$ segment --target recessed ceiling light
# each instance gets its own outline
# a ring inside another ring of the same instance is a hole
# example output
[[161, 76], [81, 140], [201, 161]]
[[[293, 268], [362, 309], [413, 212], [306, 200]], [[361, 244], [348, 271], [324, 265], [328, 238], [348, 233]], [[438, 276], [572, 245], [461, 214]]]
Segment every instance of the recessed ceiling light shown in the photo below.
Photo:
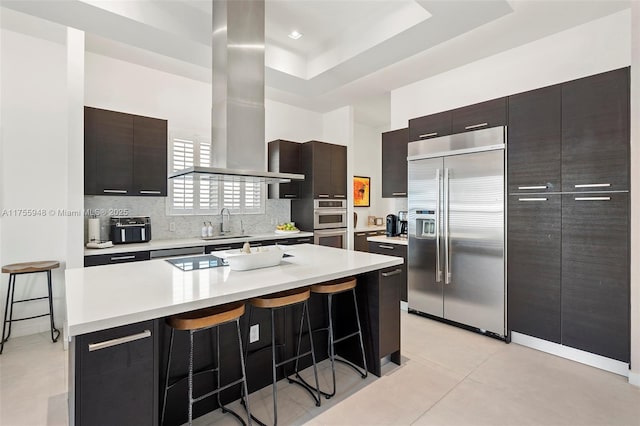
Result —
[[300, 33], [296, 30], [295, 30], [288, 34], [289, 39], [290, 38], [296, 40], [302, 37], [302, 34]]

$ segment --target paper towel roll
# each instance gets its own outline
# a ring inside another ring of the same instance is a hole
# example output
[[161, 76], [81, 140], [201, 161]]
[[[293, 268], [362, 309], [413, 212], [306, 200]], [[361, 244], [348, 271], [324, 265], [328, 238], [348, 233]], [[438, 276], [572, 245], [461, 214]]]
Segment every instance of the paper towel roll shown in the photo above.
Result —
[[98, 218], [91, 218], [89, 219], [88, 220], [88, 240], [89, 242], [100, 241], [100, 222]]

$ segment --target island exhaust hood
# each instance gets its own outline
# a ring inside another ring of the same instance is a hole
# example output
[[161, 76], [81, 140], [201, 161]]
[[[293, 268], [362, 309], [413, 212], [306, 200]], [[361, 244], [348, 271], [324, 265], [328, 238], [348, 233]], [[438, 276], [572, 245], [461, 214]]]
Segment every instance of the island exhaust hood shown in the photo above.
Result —
[[212, 63], [212, 155], [214, 167], [192, 167], [170, 173], [169, 178], [192, 175], [207, 176], [219, 179], [232, 178], [238, 180], [262, 181], [268, 183], [289, 182], [293, 180], [304, 180], [304, 175], [300, 174], [267, 172], [265, 158], [265, 120], [264, 101], [265, 83], [265, 5], [264, 0], [213, 0]]

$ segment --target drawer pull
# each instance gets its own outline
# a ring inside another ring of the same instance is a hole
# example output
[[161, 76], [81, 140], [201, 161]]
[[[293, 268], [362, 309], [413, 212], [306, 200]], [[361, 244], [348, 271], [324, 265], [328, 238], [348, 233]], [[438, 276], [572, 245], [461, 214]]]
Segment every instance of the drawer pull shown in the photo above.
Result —
[[465, 130], [469, 130], [478, 128], [488, 126], [488, 123], [486, 122], [477, 124], [473, 125], [470, 125], [465, 127]]
[[609, 183], [598, 183], [596, 184], [577, 184], [573, 186], [576, 188], [588, 188], [605, 187], [609, 187], [612, 185]]
[[329, 198], [329, 195], [327, 194], [318, 194], [318, 197], [321, 198]]
[[545, 198], [519, 198], [518, 201], [525, 202], [531, 202], [542, 201], [546, 201], [549, 199]]
[[142, 194], [150, 194], [157, 195], [161, 194], [161, 191], [153, 190], [140, 190], [139, 193]]
[[96, 343], [89, 344], [88, 347], [89, 352], [104, 349], [115, 346], [150, 337], [152, 332], [149, 330], [144, 330], [143, 332], [131, 335], [118, 338]]
[[338, 194], [333, 195], [337, 198], [346, 198], [346, 196], [344, 195]]
[[402, 270], [400, 269], [395, 269], [394, 271], [388, 272], [383, 272], [380, 274], [384, 277], [387, 277], [397, 275], [402, 273]]
[[229, 250], [233, 248], [230, 246], [226, 246], [224, 247], [214, 247], [215, 249], [215, 251], [225, 250]]
[[287, 198], [293, 198], [297, 196], [294, 194], [284, 194], [284, 197]]
[[394, 192], [393, 191], [392, 196], [405, 196], [408, 194], [405, 192]]
[[518, 189], [521, 190], [530, 190], [543, 189], [547, 189], [547, 185], [542, 185], [538, 186], [518, 186]]
[[611, 199], [611, 197], [575, 197], [574, 200], [577, 201], [610, 201]]
[[122, 260], [136, 259], [135, 258], [137, 257], [134, 255], [126, 255], [124, 256], [115, 256], [110, 258], [111, 261]]
[[103, 193], [110, 193], [125, 194], [129, 191], [125, 190], [111, 189], [105, 189], [104, 188]]
[[364, 236], [367, 234], [365, 233], [356, 233], [356, 236]]
[[431, 132], [433, 133], [422, 134], [417, 137], [421, 138], [424, 138], [436, 136], [438, 135], [438, 132]]
[[377, 247], [381, 248], [393, 250], [396, 248], [390, 245], [380, 245]]

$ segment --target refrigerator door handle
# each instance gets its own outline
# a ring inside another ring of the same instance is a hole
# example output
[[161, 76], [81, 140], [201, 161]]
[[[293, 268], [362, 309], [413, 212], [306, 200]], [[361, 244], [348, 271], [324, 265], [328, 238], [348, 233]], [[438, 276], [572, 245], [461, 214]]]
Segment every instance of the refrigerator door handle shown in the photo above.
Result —
[[435, 222], [436, 256], [436, 283], [441, 282], [442, 278], [441, 262], [440, 255], [440, 225], [440, 214], [441, 192], [440, 169], [436, 169], [436, 209]]
[[443, 187], [444, 199], [444, 231], [443, 229], [444, 237], [444, 246], [445, 250], [444, 254], [445, 260], [445, 284], [451, 284], [451, 268], [449, 228], [449, 169], [445, 167], [444, 172], [444, 183]]

